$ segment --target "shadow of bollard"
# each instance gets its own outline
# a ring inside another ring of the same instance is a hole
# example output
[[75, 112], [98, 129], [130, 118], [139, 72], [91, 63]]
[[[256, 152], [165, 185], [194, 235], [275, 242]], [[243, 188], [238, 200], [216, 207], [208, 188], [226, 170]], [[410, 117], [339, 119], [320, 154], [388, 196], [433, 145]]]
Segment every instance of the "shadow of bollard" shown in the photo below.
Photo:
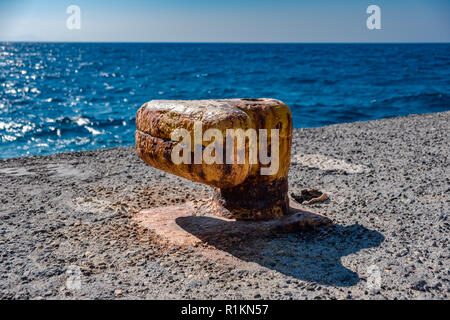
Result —
[[[237, 234], [235, 230], [242, 228], [236, 224], [246, 223], [241, 221], [226, 221], [212, 217], [196, 216], [187, 216], [176, 219], [176, 223], [184, 230], [219, 250], [224, 251], [243, 261], [256, 263], [262, 266], [301, 280], [326, 285], [345, 287], [353, 286], [359, 282], [358, 274], [342, 265], [341, 258], [357, 252], [362, 249], [378, 247], [384, 240], [384, 236], [379, 232], [368, 229], [358, 223], [350, 226], [331, 225], [307, 232], [292, 234], [279, 234], [275, 236], [269, 235], [262, 237], [260, 233], [243, 233]], [[209, 232], [212, 230], [221, 232]]]

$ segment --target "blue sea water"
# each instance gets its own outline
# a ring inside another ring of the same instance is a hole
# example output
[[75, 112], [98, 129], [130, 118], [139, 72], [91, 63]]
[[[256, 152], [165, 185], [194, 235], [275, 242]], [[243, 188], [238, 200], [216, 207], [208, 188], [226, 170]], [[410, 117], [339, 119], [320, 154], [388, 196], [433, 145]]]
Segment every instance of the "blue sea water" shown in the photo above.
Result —
[[152, 99], [185, 99], [273, 97], [284, 101], [291, 107], [295, 127], [313, 127], [346, 122], [450, 110], [450, 44], [243, 44], [87, 43], [0, 43], [0, 158], [5, 158], [102, 148], [134, 144], [135, 112], [145, 102]]

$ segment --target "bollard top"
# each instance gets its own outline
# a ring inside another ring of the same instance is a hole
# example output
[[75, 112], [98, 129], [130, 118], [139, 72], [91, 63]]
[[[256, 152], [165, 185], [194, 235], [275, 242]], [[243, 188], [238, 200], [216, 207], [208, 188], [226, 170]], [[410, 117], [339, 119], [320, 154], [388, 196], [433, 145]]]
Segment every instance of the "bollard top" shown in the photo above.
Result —
[[280, 129], [280, 136], [288, 136], [292, 134], [292, 116], [289, 107], [280, 100], [269, 98], [242, 98], [238, 99], [192, 100], [152, 100], [143, 104], [137, 113], [136, 122], [137, 130], [160, 138], [169, 139], [173, 129], [180, 128], [186, 129], [193, 134], [193, 123], [201, 120], [204, 131], [213, 128], [221, 130], [224, 135], [226, 129], [241, 128], [245, 130], [250, 128], [259, 129], [277, 128]]
[[[136, 148], [139, 156], [152, 166], [188, 179], [220, 188], [229, 188], [239, 185], [247, 179], [268, 182], [285, 178], [290, 164], [290, 153], [292, 133], [292, 117], [289, 107], [279, 100], [267, 98], [249, 99], [190, 100], [152, 100], [141, 106], [137, 113], [136, 120]], [[218, 157], [224, 161], [211, 163], [201, 162], [195, 162], [196, 155], [202, 156], [202, 148], [209, 151], [212, 143], [211, 139], [202, 138], [210, 128], [221, 133], [218, 149], [223, 150], [223, 155]], [[258, 151], [259, 133], [262, 128], [268, 137], [264, 140], [271, 141], [272, 130], [276, 129], [276, 140], [280, 152], [271, 153], [271, 162], [260, 162]], [[236, 128], [242, 132], [231, 149], [237, 154], [238, 141], [243, 141], [245, 162], [225, 162], [230, 151], [225, 146], [225, 139], [228, 147], [228, 129], [236, 133]], [[173, 136], [173, 132], [179, 132], [183, 128], [192, 143], [182, 143], [188, 147], [182, 147], [183, 152], [179, 153], [180, 140], [178, 136]], [[186, 159], [195, 159], [180, 163], [172, 159], [174, 149], [176, 155], [186, 155], [185, 150], [191, 150]], [[264, 176], [259, 173], [276, 162], [276, 170], [274, 174], [268, 173]], [[249, 161], [251, 154], [254, 161]], [[248, 131], [250, 135], [245, 138]], [[250, 151], [250, 140], [252, 147]]]
[[194, 124], [197, 120], [202, 123], [203, 131], [210, 129], [220, 129], [224, 134], [226, 129], [235, 128], [247, 129], [252, 127], [251, 119], [245, 112], [237, 108], [232, 107], [226, 100], [151, 100], [143, 105], [137, 112], [136, 123], [137, 130], [159, 138], [170, 139], [173, 130], [182, 128], [188, 130], [193, 136], [194, 132]]

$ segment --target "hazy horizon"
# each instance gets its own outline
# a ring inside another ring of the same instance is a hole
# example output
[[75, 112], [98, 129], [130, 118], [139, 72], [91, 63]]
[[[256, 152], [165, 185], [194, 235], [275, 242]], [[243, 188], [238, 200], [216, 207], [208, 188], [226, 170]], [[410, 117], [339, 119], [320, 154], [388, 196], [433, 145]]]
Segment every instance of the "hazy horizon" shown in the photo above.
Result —
[[[337, 2], [332, 0], [312, 1], [277, 0], [237, 0], [219, 1], [193, 0], [189, 1], [175, 0], [156, 0], [152, 1], [126, 0], [62, 0], [0, 0], [0, 41], [5, 42], [127, 42], [186, 43], [396, 43], [450, 43], [450, 2], [442, 0], [401, 0], [394, 3], [387, 1], [371, 1], [345, 0]], [[377, 5], [381, 10], [381, 29], [369, 30], [366, 25], [366, 20], [371, 15], [366, 12], [369, 5]], [[71, 14], [66, 12], [70, 5], [76, 5], [81, 9], [80, 29], [68, 29], [66, 23]]]

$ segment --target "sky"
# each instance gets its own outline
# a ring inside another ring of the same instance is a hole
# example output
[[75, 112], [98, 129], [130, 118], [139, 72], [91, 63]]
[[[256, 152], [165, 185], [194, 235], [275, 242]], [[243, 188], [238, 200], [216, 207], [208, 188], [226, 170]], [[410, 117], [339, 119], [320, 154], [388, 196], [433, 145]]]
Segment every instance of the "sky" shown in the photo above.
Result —
[[[450, 42], [450, 0], [399, 0], [395, 1], [332, 0], [172, 0], [0, 0], [0, 41], [59, 41], [104, 42]], [[381, 12], [381, 29], [368, 30], [366, 20], [371, 15], [365, 12], [369, 5], [378, 5]], [[77, 5], [81, 10], [80, 29], [68, 29], [66, 22], [70, 15], [66, 11], [70, 5]]]

